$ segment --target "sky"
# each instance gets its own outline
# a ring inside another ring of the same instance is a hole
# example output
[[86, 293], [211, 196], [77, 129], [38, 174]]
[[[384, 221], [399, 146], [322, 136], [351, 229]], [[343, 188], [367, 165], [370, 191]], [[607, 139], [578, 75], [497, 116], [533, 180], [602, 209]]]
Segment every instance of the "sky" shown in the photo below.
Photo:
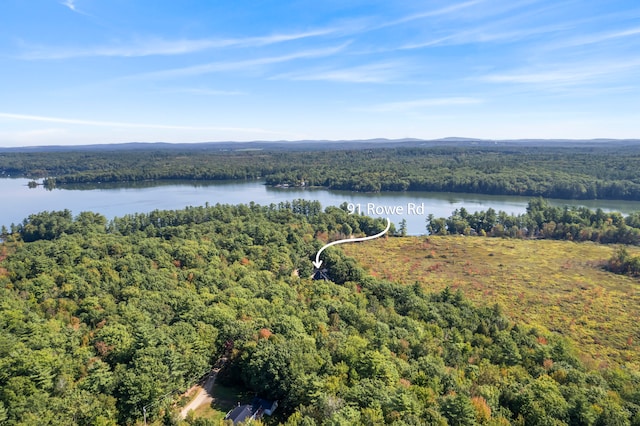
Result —
[[135, 142], [180, 142], [327, 139], [331, 140], [466, 137], [489, 139], [545, 138], [549, 139], [640, 138], [640, 0], [473, 0], [373, 1], [325, 0], [321, 1], [253, 0], [216, 1], [96, 0], [3, 0], [0, 6], [0, 147]]

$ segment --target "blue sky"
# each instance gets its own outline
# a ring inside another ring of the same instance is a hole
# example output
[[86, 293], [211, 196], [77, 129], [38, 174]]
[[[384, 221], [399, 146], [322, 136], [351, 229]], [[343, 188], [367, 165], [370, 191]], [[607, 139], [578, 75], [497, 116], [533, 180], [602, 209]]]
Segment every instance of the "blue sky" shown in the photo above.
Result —
[[592, 0], [346, 1], [259, 1], [3, 0], [0, 10], [0, 146], [166, 141], [171, 142], [328, 139], [475, 137], [493, 139], [524, 138], [640, 138], [640, 2], [636, 0]]

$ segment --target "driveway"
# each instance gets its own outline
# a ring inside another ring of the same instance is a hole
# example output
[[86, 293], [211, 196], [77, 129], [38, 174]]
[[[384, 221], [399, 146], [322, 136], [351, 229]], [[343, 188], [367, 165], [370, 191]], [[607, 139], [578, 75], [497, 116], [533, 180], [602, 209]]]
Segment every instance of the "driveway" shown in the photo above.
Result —
[[215, 382], [216, 376], [220, 369], [219, 368], [215, 368], [206, 380], [202, 386], [200, 385], [195, 386], [196, 394], [194, 398], [181, 410], [180, 415], [184, 420], [187, 416], [188, 412], [191, 410], [196, 410], [200, 407], [204, 405], [210, 405], [213, 400], [212, 393], [212, 389]]

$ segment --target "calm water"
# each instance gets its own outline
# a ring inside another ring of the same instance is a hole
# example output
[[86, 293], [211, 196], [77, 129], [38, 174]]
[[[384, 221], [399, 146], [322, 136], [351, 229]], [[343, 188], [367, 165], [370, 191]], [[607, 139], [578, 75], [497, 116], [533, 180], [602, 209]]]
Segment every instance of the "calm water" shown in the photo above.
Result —
[[[131, 213], [151, 211], [155, 209], [181, 209], [187, 206], [199, 206], [208, 203], [236, 204], [254, 202], [265, 205], [296, 199], [319, 200], [323, 207], [331, 205], [337, 206], [346, 202], [375, 217], [388, 217], [397, 225], [403, 218], [407, 220], [408, 233], [414, 235], [425, 234], [426, 216], [431, 213], [438, 217], [448, 217], [454, 209], [465, 207], [470, 213], [490, 208], [516, 214], [524, 213], [529, 197], [494, 196], [471, 194], [416, 192], [358, 193], [317, 189], [291, 188], [287, 189], [266, 187], [262, 182], [212, 182], [195, 184], [191, 182], [153, 182], [133, 184], [80, 186], [47, 190], [42, 187], [31, 189], [27, 187], [28, 179], [0, 179], [0, 224], [8, 227], [13, 223], [19, 223], [30, 214], [46, 210], [58, 210], [69, 209], [75, 214], [85, 211], [99, 212], [109, 219]], [[640, 210], [640, 202], [598, 200], [594, 201], [550, 200], [555, 205], [580, 205], [594, 209], [599, 207], [606, 211], [619, 211], [625, 214]]]

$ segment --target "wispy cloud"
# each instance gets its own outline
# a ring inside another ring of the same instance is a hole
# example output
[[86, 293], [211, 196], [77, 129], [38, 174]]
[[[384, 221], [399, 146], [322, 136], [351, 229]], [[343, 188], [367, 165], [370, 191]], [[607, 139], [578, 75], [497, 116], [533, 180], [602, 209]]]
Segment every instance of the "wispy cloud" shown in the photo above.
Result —
[[246, 95], [247, 93], [243, 91], [220, 90], [216, 89], [202, 88], [174, 88], [160, 91], [163, 93], [178, 93], [199, 95], [210, 96], [235, 96]]
[[280, 74], [272, 78], [277, 79], [301, 81], [327, 81], [338, 82], [361, 83], [385, 83], [394, 81], [399, 79], [402, 70], [406, 70], [406, 64], [401, 64], [397, 62], [387, 62], [383, 63], [377, 63], [358, 66], [340, 68], [326, 69], [305, 70], [300, 72]]
[[75, 12], [77, 11], [76, 7], [75, 2], [74, 0], [66, 0], [62, 2], [61, 3], [61, 4], [67, 7], [71, 10]]
[[190, 126], [142, 123], [120, 122], [108, 121], [90, 120], [45, 116], [21, 114], [0, 112], [0, 118], [12, 120], [30, 121], [50, 123], [103, 127], [126, 128], [161, 129], [174, 130], [183, 130], [230, 131], [248, 133], [275, 134], [281, 134], [279, 132], [258, 128], [234, 127], [204, 126]]
[[218, 72], [231, 71], [247, 69], [253, 69], [260, 66], [279, 63], [287, 62], [299, 59], [323, 57], [329, 56], [339, 52], [345, 48], [349, 43], [345, 43], [338, 46], [300, 51], [285, 55], [266, 57], [236, 61], [216, 62], [185, 67], [150, 72], [127, 77], [129, 79], [157, 79], [181, 77], [200, 75]]
[[[439, 28], [431, 38], [420, 41], [407, 42], [398, 48], [403, 50], [437, 46], [483, 43], [516, 43], [526, 39], [567, 31], [574, 27], [576, 23], [566, 20], [559, 22], [547, 23], [544, 17], [557, 5], [529, 8], [535, 1], [529, 0], [511, 2], [507, 5], [496, 8], [483, 8], [483, 14], [490, 16], [507, 16], [496, 19], [489, 18], [485, 19], [473, 19], [467, 24], [448, 25], [439, 26]], [[505, 15], [506, 11], [510, 11], [515, 10]]]
[[488, 74], [482, 77], [481, 80], [494, 83], [537, 84], [552, 84], [577, 85], [596, 80], [609, 75], [621, 74], [636, 70], [640, 65], [640, 60], [634, 60], [636, 61], [587, 64], [573, 64], [549, 66], [544, 70], [534, 69], [529, 70], [525, 69], [511, 72]]
[[640, 36], [640, 27], [633, 27], [635, 28], [630, 28], [620, 31], [613, 31], [596, 34], [592, 34], [587, 36], [575, 38], [556, 44], [551, 47], [561, 48], [582, 46], [596, 44], [615, 40], [626, 39], [636, 36]]
[[79, 9], [78, 8], [76, 4], [76, 0], [64, 0], [60, 2], [60, 4], [66, 7], [70, 10], [76, 13], [84, 15], [90, 16], [89, 14]]
[[327, 28], [310, 31], [286, 34], [275, 34], [263, 36], [239, 38], [214, 38], [169, 40], [158, 38], [137, 39], [126, 43], [120, 43], [108, 46], [96, 46], [79, 48], [71, 47], [41, 46], [30, 47], [22, 56], [23, 59], [65, 59], [87, 57], [134, 57], [179, 55], [193, 53], [210, 49], [234, 47], [256, 47], [331, 34], [339, 30], [336, 28]]
[[473, 0], [465, 2], [454, 4], [441, 8], [410, 15], [378, 25], [376, 28], [383, 28], [402, 24], [421, 19], [452, 14], [458, 12], [463, 9], [469, 8], [478, 4], [485, 2], [485, 0]]
[[389, 20], [385, 16], [384, 21], [379, 17], [372, 16], [364, 17], [353, 17], [335, 23], [326, 34], [332, 34], [338, 36], [353, 36], [400, 25], [411, 22], [433, 17], [452, 15], [461, 10], [486, 2], [486, 0], [470, 0], [465, 2], [454, 4], [440, 8], [412, 14]]
[[398, 49], [405, 50], [416, 49], [435, 46], [480, 43], [504, 42], [513, 43], [518, 42], [525, 38], [562, 31], [566, 29], [566, 24], [559, 24], [557, 25], [541, 26], [537, 27], [516, 29], [509, 30], [496, 28], [495, 25], [476, 28], [454, 32], [428, 40], [404, 44]]
[[472, 97], [443, 97], [441, 98], [427, 98], [403, 101], [383, 103], [360, 109], [361, 110], [376, 112], [384, 112], [405, 111], [444, 106], [450, 106], [471, 105], [483, 103], [483, 99]]

